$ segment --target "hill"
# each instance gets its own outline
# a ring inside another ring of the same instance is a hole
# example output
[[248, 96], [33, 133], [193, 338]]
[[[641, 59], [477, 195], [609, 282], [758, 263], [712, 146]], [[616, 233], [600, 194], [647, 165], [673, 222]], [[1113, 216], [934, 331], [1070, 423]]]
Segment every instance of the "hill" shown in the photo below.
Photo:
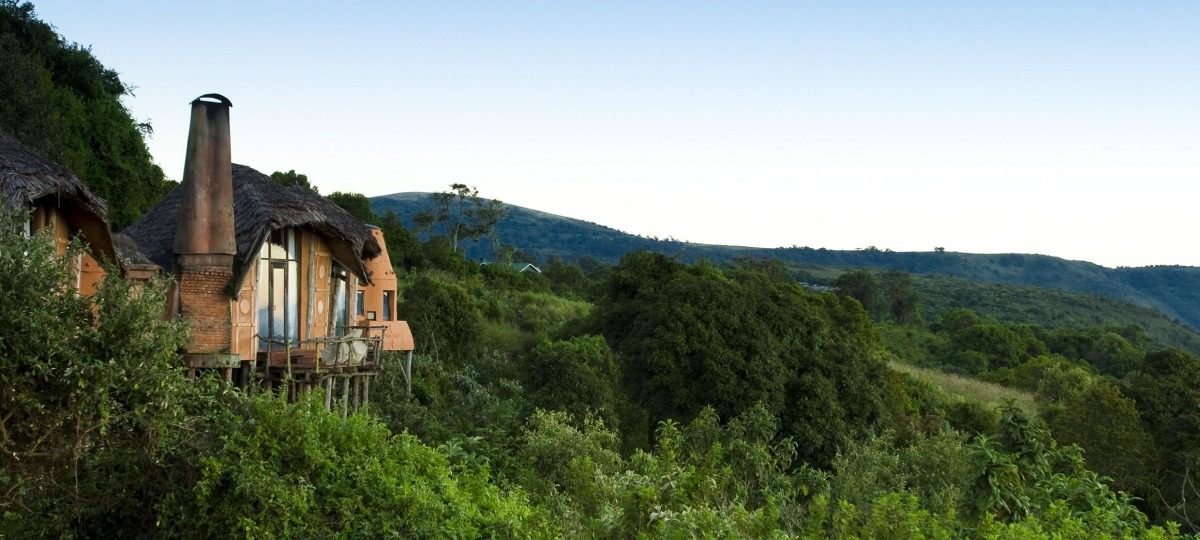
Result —
[[1200, 354], [1200, 332], [1154, 309], [1101, 296], [1036, 287], [989, 283], [950, 277], [918, 274], [913, 276], [913, 286], [922, 299], [922, 310], [928, 320], [933, 320], [950, 309], [965, 308], [1003, 323], [1018, 324], [1032, 324], [1050, 329], [1061, 328], [1085, 328], [1101, 326], [1123, 327], [1133, 325], [1141, 326], [1156, 348], [1174, 347]]
[[[901, 270], [915, 274], [937, 275], [994, 283], [1047, 288], [1104, 297], [1155, 309], [1194, 328], [1200, 328], [1200, 268], [1169, 266], [1112, 269], [1084, 261], [1072, 261], [1046, 255], [1026, 254], [977, 254], [939, 251], [927, 252], [899, 252], [870, 248], [861, 250], [843, 251], [798, 246], [773, 248], [710, 245], [652, 238], [629, 234], [606, 226], [513, 205], [506, 205], [510, 214], [495, 229], [501, 240], [541, 259], [556, 256], [569, 261], [591, 258], [601, 262], [615, 263], [626, 253], [643, 250], [666, 254], [687, 262], [705, 259], [718, 263], [742, 257], [775, 258], [790, 264]], [[409, 225], [414, 214], [430, 207], [429, 194], [409, 192], [371, 198], [372, 209], [380, 215], [392, 210]], [[467, 257], [479, 260], [491, 258], [489, 244], [467, 245]]]

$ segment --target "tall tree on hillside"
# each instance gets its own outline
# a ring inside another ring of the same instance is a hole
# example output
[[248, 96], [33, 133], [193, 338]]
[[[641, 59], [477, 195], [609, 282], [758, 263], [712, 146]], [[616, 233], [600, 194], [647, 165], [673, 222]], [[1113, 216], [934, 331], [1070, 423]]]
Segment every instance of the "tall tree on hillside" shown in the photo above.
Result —
[[886, 272], [882, 275], [881, 284], [888, 314], [897, 324], [906, 325], [923, 325], [923, 320], [920, 311], [920, 298], [913, 288], [911, 275], [902, 271], [894, 270]]
[[419, 229], [429, 229], [436, 225], [440, 225], [452, 250], [457, 252], [462, 241], [468, 239], [477, 241], [486, 235], [492, 242], [494, 254], [499, 248], [499, 239], [495, 233], [495, 226], [508, 214], [508, 210], [501, 201], [493, 199], [489, 200], [480, 197], [477, 188], [459, 183], [451, 184], [451, 191], [433, 193], [431, 197], [434, 208], [432, 212], [424, 211], [414, 216], [413, 220]]
[[135, 121], [121, 101], [122, 96], [132, 95], [131, 88], [119, 79], [117, 72], [102, 65], [89, 50], [58, 35], [50, 25], [37, 19], [32, 3], [0, 0], [0, 127], [30, 147], [72, 170], [94, 193], [108, 201], [110, 222], [115, 230], [122, 229], [159, 201], [173, 185], [153, 162], [143, 139], [152, 132], [149, 124]]

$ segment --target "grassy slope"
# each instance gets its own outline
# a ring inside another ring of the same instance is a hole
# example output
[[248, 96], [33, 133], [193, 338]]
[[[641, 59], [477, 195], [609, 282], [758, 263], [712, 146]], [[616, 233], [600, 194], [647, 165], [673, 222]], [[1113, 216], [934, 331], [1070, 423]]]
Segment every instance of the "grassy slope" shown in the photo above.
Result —
[[899, 362], [893, 361], [888, 364], [893, 370], [909, 374], [919, 379], [924, 380], [934, 385], [950, 396], [983, 403], [990, 406], [999, 406], [1010, 400], [1015, 400], [1021, 409], [1027, 412], [1036, 414], [1039, 410], [1033, 395], [1029, 393], [978, 380], [973, 378], [959, 375], [947, 374], [937, 370], [921, 368]]

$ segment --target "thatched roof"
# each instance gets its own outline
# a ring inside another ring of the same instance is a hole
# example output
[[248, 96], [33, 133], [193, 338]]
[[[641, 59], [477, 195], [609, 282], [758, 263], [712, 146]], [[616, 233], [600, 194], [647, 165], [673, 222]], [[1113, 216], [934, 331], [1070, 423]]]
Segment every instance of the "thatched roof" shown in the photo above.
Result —
[[[298, 186], [284, 187], [265, 174], [244, 165], [232, 164], [235, 231], [237, 251], [234, 263], [233, 283], [240, 284], [255, 263], [262, 244], [273, 230], [288, 227], [304, 228], [318, 232], [327, 238], [333, 258], [365, 282], [370, 281], [364, 261], [378, 256], [382, 249], [366, 228], [343, 209], [313, 192]], [[136, 241], [142, 253], [154, 263], [170, 271], [174, 257], [173, 249], [182, 191], [180, 186], [169, 193], [162, 202], [123, 232]]]
[[123, 266], [140, 265], [147, 265], [154, 264], [141, 252], [137, 242], [127, 235], [122, 233], [113, 233], [113, 239], [114, 245], [118, 259]]
[[29, 210], [40, 204], [48, 202], [61, 209], [72, 234], [78, 234], [89, 246], [92, 253], [116, 261], [112, 237], [106, 217], [107, 207], [104, 201], [90, 192], [75, 174], [65, 167], [49, 160], [24, 145], [7, 133], [0, 131], [0, 207], [9, 210]]

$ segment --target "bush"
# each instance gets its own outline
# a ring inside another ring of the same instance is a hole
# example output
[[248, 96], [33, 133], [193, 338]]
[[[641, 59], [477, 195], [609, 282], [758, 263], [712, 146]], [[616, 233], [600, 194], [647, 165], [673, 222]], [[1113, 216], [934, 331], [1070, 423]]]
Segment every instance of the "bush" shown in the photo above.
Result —
[[567, 341], [543, 342], [528, 355], [524, 371], [529, 399], [534, 407], [563, 410], [581, 420], [590, 413], [595, 413], [610, 427], [617, 427], [619, 369], [616, 358], [602, 337], [596, 336], [580, 336]]
[[48, 228], [29, 239], [17, 233], [25, 217], [0, 212], [0, 307], [0, 457], [0, 508], [3, 512], [2, 529], [18, 535], [42, 536], [112, 534], [133, 530], [150, 519], [143, 508], [163, 490], [157, 481], [166, 471], [155, 450], [164, 433], [184, 421], [181, 402], [185, 379], [176, 353], [188, 333], [176, 323], [162, 320], [166, 283], [156, 281], [137, 286], [121, 279], [113, 267], [93, 297], [81, 296], [74, 287], [74, 259], [82, 247], [73, 243], [65, 256], [58, 257]]
[[444, 361], [467, 355], [475, 349], [481, 332], [482, 319], [471, 295], [461, 286], [436, 279], [428, 275], [421, 275], [403, 291], [403, 298], [398, 308], [398, 313], [412, 324], [417, 350], [426, 351], [436, 359]]
[[326, 410], [318, 396], [311, 395], [295, 405], [270, 396], [248, 399], [246, 413], [229, 417], [219, 438], [221, 443], [213, 455], [203, 456], [200, 477], [194, 488], [183, 490], [164, 508], [162, 529], [170, 535], [229, 538], [280, 537], [356, 538], [394, 536], [411, 538], [476, 537], [554, 537], [543, 516], [518, 492], [505, 492], [490, 483], [485, 471], [454, 471], [448, 458], [409, 435], [393, 435], [383, 424], [364, 415], [354, 415], [347, 421]]

